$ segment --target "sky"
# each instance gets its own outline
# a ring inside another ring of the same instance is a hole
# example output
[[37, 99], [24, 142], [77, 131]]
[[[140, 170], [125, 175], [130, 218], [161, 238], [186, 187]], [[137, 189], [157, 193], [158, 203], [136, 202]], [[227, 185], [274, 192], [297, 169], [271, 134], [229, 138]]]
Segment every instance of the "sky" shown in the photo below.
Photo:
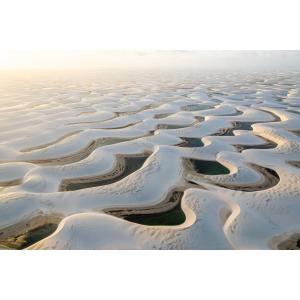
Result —
[[300, 70], [300, 51], [231, 51], [227, 50], [223, 51], [217, 50], [213, 51], [197, 50], [187, 50], [183, 51], [169, 50], [158, 51], [148, 50], [130, 51], [132, 50], [98, 51], [79, 50], [81, 51], [60, 50], [44, 51], [11, 51], [7, 67], [9, 69], [131, 69], [169, 69], [174, 70], [179, 69], [208, 70], [212, 69], [223, 70], [266, 70], [275, 69], [284, 70], [289, 69], [296, 70]]
[[300, 49], [298, 36], [299, 22], [299, 6], [298, 1], [290, 0], [250, 0], [115, 0], [0, 0], [0, 68], [9, 68], [45, 66], [68, 65], [79, 65], [78, 58], [84, 57], [83, 64], [93, 61], [102, 64], [98, 54], [87, 59], [87, 56], [103, 50], [125, 51], [138, 50], [148, 51], [153, 50], [216, 50], [225, 49], [229, 50], [238, 49]]

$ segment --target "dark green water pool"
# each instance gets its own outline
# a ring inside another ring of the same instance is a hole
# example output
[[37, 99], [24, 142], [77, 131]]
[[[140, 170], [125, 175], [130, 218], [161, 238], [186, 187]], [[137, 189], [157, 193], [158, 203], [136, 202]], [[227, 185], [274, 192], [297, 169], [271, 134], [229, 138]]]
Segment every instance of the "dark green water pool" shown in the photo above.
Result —
[[165, 212], [161, 213], [147, 214], [142, 214], [130, 215], [123, 218], [125, 219], [132, 222], [145, 225], [156, 226], [165, 226], [178, 225], [182, 224], [185, 220], [186, 218], [184, 213], [181, 208], [181, 204], [179, 202], [172, 210]]
[[196, 171], [202, 174], [209, 175], [214, 175], [229, 174], [230, 172], [227, 168], [218, 162], [216, 161], [200, 160], [194, 159], [190, 159], [191, 162], [193, 166]]
[[154, 206], [149, 207], [131, 208], [126, 208], [114, 210], [106, 211], [110, 214], [138, 224], [153, 226], [164, 226], [179, 225], [183, 223], [186, 218], [184, 213], [181, 207], [181, 200], [184, 192], [178, 191], [174, 191], [167, 199]]

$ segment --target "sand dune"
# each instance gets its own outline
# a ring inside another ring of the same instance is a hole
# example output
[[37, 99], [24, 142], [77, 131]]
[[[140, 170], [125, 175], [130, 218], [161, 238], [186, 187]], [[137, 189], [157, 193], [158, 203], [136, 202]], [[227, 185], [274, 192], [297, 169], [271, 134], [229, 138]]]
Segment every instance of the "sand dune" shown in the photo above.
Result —
[[17, 83], [7, 80], [1, 90], [2, 96], [0, 114], [0, 248], [34, 249], [300, 249], [300, 134], [300, 72], [220, 73], [175, 73], [161, 72], [152, 74], [137, 71], [132, 73], [108, 74], [104, 72], [92, 73], [88, 76], [34, 77]]

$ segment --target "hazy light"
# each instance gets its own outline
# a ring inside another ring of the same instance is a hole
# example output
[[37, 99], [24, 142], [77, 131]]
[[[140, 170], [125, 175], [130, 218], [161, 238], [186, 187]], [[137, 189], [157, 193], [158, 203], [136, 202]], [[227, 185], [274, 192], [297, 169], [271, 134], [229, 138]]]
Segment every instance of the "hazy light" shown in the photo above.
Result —
[[[150, 50], [241, 49], [299, 49], [299, 39], [297, 39], [299, 24], [297, 1], [289, 0], [282, 1], [236, 0], [85, 0], [2, 0], [0, 8], [0, 26], [1, 30], [0, 51], [0, 67], [6, 67], [20, 65], [34, 65], [43, 56], [51, 61], [51, 52], [56, 60], [69, 60], [66, 52], [74, 50]], [[38, 53], [31, 50], [40, 50], [39, 58], [35, 57]]]

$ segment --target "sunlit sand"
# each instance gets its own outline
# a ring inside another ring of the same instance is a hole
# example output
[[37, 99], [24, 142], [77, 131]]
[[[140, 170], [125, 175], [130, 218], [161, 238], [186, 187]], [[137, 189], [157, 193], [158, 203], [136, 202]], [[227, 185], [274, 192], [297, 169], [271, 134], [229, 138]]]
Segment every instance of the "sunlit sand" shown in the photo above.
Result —
[[1, 89], [0, 129], [0, 248], [7, 249], [300, 249], [300, 135], [300, 73], [295, 71], [226, 71], [126, 70], [117, 71], [86, 71], [13, 74], [3, 78]]

